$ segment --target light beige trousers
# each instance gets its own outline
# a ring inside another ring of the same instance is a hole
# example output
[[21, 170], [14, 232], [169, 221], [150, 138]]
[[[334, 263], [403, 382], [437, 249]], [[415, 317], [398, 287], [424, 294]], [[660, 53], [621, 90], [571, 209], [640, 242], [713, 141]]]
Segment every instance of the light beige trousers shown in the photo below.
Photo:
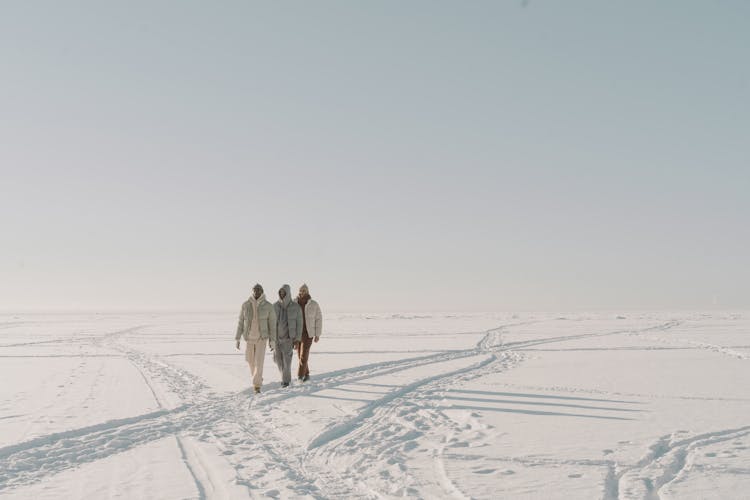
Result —
[[265, 353], [267, 340], [262, 338], [255, 340], [248, 340], [246, 346], [246, 360], [249, 365], [252, 378], [253, 387], [261, 387], [263, 378], [262, 377]]

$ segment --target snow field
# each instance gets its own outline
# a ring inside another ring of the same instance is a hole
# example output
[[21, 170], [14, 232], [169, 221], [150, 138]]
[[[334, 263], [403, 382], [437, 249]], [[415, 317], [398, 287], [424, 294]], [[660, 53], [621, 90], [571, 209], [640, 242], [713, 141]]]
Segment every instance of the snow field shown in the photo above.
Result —
[[281, 389], [277, 369], [267, 353], [262, 395], [250, 395], [248, 367], [233, 345], [234, 314], [135, 314], [0, 315], [0, 457], [0, 497], [145, 498], [601, 498], [742, 498], [750, 488], [750, 396], [747, 321], [742, 313], [552, 314], [328, 314], [324, 337], [311, 349], [311, 381]]

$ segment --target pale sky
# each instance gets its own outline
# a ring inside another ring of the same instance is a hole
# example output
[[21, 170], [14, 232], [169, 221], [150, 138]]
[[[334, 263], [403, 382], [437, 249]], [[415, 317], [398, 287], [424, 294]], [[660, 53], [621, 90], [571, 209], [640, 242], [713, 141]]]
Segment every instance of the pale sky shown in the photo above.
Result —
[[466, 311], [749, 308], [750, 297], [750, 1], [520, 1], [236, 2], [69, 2], [17, 1], [0, 4], [0, 309], [236, 309], [259, 281], [273, 300], [280, 285], [307, 282], [325, 310]]

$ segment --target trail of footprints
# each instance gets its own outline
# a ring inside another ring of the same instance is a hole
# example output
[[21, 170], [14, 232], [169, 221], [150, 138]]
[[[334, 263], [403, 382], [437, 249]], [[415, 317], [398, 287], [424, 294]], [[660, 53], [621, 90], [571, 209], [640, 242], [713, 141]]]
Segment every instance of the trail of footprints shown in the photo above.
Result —
[[[188, 433], [215, 444], [235, 467], [238, 482], [256, 488], [274, 480], [268, 469], [281, 469], [286, 476], [286, 484], [296, 484], [297, 493], [319, 495], [329, 497], [376, 496], [366, 488], [360, 491], [357, 480], [342, 478], [323, 467], [316, 466], [305, 451], [295, 445], [284, 444], [284, 450], [278, 450], [272, 443], [285, 443], [285, 438], [247, 410], [246, 394], [217, 397], [195, 376], [119, 342], [122, 337], [140, 329], [136, 327], [92, 339], [97, 345], [118, 351], [137, 367], [162, 406], [159, 387], [164, 386], [186, 403], [178, 407], [136, 417], [53, 435], [0, 449], [0, 490], [36, 482], [49, 475], [112, 455], [167, 436]], [[476, 350], [467, 350], [370, 365], [321, 379], [317, 386], [310, 384], [302, 390], [285, 394], [277, 400], [378, 375], [477, 354]], [[420, 433], [411, 433], [400, 445], [406, 453], [414, 447]], [[259, 429], [263, 432], [276, 432], [276, 439], [259, 442], [246, 437], [258, 434]], [[274, 400], [272, 396], [266, 401], [259, 397], [257, 409], [267, 416]], [[251, 468], [247, 466], [257, 456], [267, 457], [260, 467]], [[402, 437], [395, 429], [392, 434], [396, 440]], [[487, 337], [494, 339], [498, 332], [492, 331]], [[421, 427], [426, 430], [431, 425], [422, 421]], [[396, 460], [392, 459], [397, 470]]]
[[[558, 337], [502, 345], [502, 330], [509, 325], [488, 331], [475, 348], [368, 365], [323, 376], [313, 383], [278, 394], [266, 394], [249, 402], [247, 393], [217, 397], [200, 379], [161, 360], [119, 342], [122, 337], [139, 329], [135, 327], [94, 339], [99, 345], [118, 351], [140, 370], [155, 396], [164, 386], [184, 403], [180, 406], [129, 419], [54, 435], [0, 449], [0, 490], [36, 482], [49, 475], [171, 435], [188, 434], [215, 445], [236, 471], [236, 482], [266, 496], [309, 495], [320, 498], [375, 498], [384, 493], [391, 495], [416, 495], [430, 484], [426, 474], [415, 474], [405, 466], [411, 456], [419, 454], [432, 457], [440, 469], [444, 455], [460, 456], [461, 449], [484, 445], [497, 437], [497, 431], [482, 424], [475, 413], [462, 423], [450, 418], [440, 406], [440, 395], [450, 388], [487, 374], [510, 369], [522, 360], [522, 353], [510, 349], [562, 340]], [[297, 443], [290, 443], [282, 428], [275, 427], [270, 419], [274, 403], [313, 392], [412, 368], [472, 356], [487, 356], [487, 361], [446, 376], [437, 376], [395, 397], [386, 394], [380, 404], [369, 405], [371, 413], [343, 432], [341, 437], [327, 441], [315, 449], [305, 450]], [[613, 464], [605, 458], [585, 464], [612, 468], [604, 489], [614, 498], [631, 485], [633, 475], [648, 475], [657, 491], [675, 478], [686, 465], [686, 457], [698, 441], [694, 439], [675, 444], [659, 455], [655, 454], [629, 470], [616, 471]], [[514, 469], [484, 462], [469, 467], [477, 475], [513, 475]], [[745, 437], [750, 429], [746, 428], [731, 433], [701, 437], [710, 441]], [[642, 331], [670, 329], [673, 322]], [[569, 477], [574, 480], [584, 475], [572, 472]], [[603, 334], [576, 335], [580, 339]], [[640, 479], [640, 483], [648, 490], [648, 482]], [[292, 491], [277, 490], [282, 484]], [[661, 475], [652, 471], [661, 467]], [[443, 488], [457, 488], [452, 483]]]

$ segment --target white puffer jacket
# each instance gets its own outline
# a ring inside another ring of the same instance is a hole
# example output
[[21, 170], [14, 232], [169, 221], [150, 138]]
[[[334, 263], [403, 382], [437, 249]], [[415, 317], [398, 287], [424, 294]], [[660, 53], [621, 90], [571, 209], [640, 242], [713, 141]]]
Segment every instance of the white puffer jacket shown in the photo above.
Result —
[[319, 305], [314, 299], [310, 298], [304, 308], [305, 324], [309, 337], [320, 337], [322, 333], [322, 313]]

